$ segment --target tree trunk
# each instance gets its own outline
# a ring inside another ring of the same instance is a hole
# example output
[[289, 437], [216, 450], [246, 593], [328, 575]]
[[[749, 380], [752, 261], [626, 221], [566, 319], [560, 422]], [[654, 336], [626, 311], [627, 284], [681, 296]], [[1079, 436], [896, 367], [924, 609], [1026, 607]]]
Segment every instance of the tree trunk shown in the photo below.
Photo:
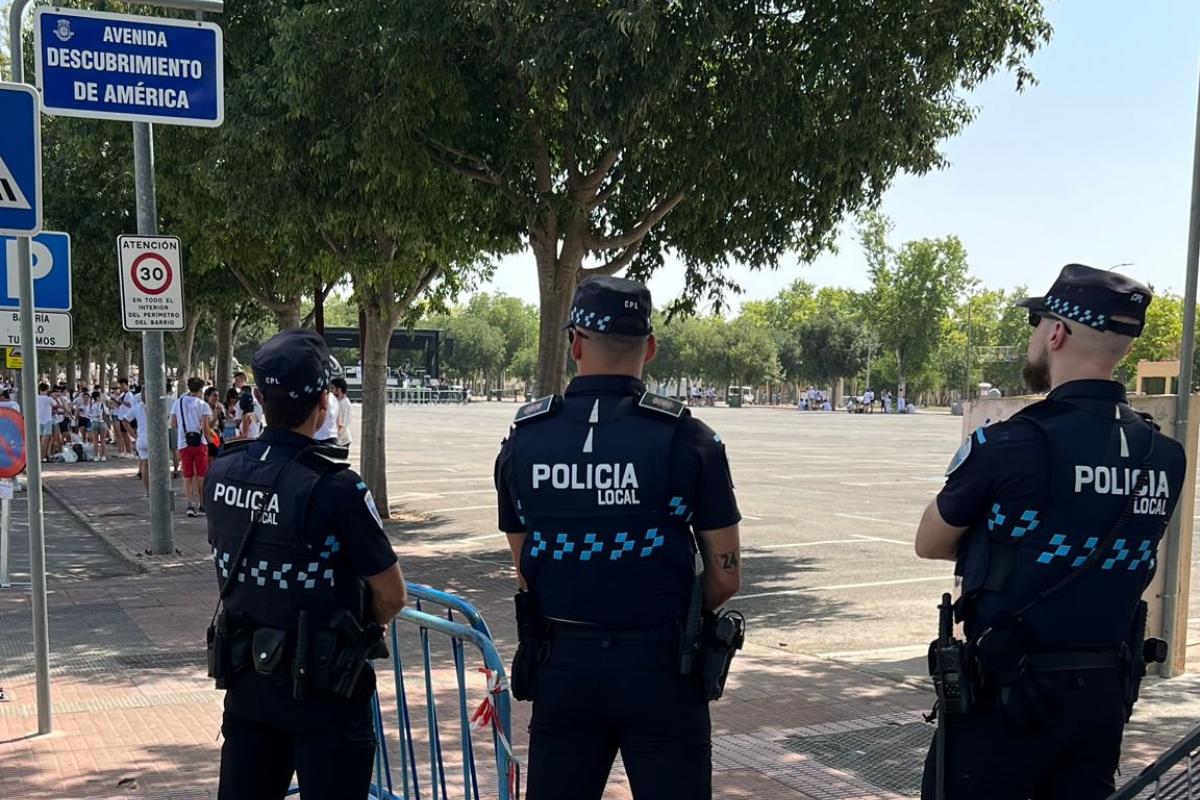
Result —
[[128, 340], [122, 339], [118, 365], [119, 378], [123, 378], [128, 379], [130, 374], [131, 358], [131, 351], [132, 349]]
[[94, 383], [92, 376], [92, 368], [91, 370], [93, 351], [90, 346], [83, 349], [80, 380], [84, 382], [90, 391]]
[[218, 308], [216, 319], [216, 365], [214, 379], [214, 384], [221, 390], [223, 395], [227, 388], [232, 385], [234, 336], [234, 314], [227, 308]]
[[286, 306], [274, 311], [277, 323], [280, 330], [292, 329], [301, 327], [301, 300], [300, 296], [294, 296]]
[[77, 386], [77, 372], [76, 357], [72, 355], [66, 365], [66, 381], [69, 391], [74, 392]]
[[902, 392], [906, 391], [906, 379], [903, 362], [902, 355], [899, 351], [896, 352], [897, 366], [897, 372], [898, 392]]
[[540, 314], [538, 363], [536, 384], [538, 397], [562, 391], [565, 385], [566, 367], [568, 355], [567, 344], [567, 335], [563, 328], [567, 321], [573, 296], [578, 283], [581, 263], [566, 262], [555, 254], [556, 242], [546, 247], [535, 247], [539, 278]]
[[184, 331], [174, 335], [179, 363], [176, 385], [176, 395], [186, 394], [186, 386], [188, 378], [192, 377], [192, 360], [196, 331], [203, 315], [202, 309], [198, 309], [188, 314], [187, 325]]
[[365, 330], [361, 348], [362, 368], [362, 413], [360, 442], [360, 475], [371, 491], [380, 515], [387, 519], [390, 515], [386, 468], [386, 414], [387, 404], [386, 389], [388, 352], [391, 336], [398, 316], [393, 299], [385, 292], [378, 289], [359, 289], [360, 307]]

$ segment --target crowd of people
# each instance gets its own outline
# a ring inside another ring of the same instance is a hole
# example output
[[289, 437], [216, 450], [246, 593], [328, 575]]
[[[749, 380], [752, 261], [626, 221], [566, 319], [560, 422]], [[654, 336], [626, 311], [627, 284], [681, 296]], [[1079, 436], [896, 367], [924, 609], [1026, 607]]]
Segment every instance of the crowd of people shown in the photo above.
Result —
[[[99, 383], [78, 382], [74, 390], [64, 382], [40, 382], [34, 403], [39, 435], [37, 454], [43, 462], [107, 462], [109, 458], [137, 460], [137, 475], [148, 495], [150, 449], [147, 438], [147, 407], [141, 387], [123, 376], [105, 388]], [[203, 481], [209, 462], [226, 442], [257, 438], [267, 425], [259, 391], [248, 383], [246, 373], [238, 371], [226, 392], [197, 376], [186, 380], [186, 392], [175, 398], [167, 412], [169, 431], [167, 439], [172, 465], [172, 477], [182, 479], [188, 517], [203, 515]], [[346, 447], [350, 446], [351, 407], [344, 378], [334, 378], [330, 386], [328, 415], [317, 440]], [[0, 406], [21, 413], [21, 405], [13, 398], [18, 389], [6, 381], [0, 381]], [[169, 381], [166, 388], [169, 395], [173, 387]]]

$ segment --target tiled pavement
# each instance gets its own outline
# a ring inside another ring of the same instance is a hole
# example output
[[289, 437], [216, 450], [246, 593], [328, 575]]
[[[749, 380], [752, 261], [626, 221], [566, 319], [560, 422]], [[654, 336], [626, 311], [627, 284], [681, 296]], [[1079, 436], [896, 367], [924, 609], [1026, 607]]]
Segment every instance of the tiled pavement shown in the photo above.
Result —
[[[0, 798], [214, 798], [221, 698], [203, 673], [203, 635], [214, 593], [203, 522], [176, 515], [177, 554], [165, 557], [148, 556], [149, 532], [140, 488], [127, 461], [98, 465], [60, 465], [47, 469], [47, 548], [51, 575], [50, 616], [55, 734], [32, 738], [36, 726], [27, 593], [19, 588], [0, 591], [0, 685], [10, 700], [0, 703]], [[931, 699], [918, 680], [904, 685], [844, 665], [754, 646], [739, 658], [725, 698], [713, 706], [716, 797], [773, 800], [902, 797], [884, 787], [911, 790], [927, 733], [919, 722]], [[390, 531], [408, 578], [460, 594], [476, 605], [493, 626], [501, 654], [512, 654], [511, 577], [504, 565], [448, 558], [423, 546], [412, 529], [399, 522]], [[1131, 766], [1144, 763], [1197, 719], [1196, 681], [1185, 679], [1150, 687], [1128, 736], [1127, 758]], [[841, 771], [830, 765], [828, 742], [833, 735], [856, 736], [855, 742], [894, 742]], [[26, 567], [23, 524], [14, 528], [15, 581]], [[513, 723], [515, 746], [522, 752], [528, 705], [516, 704]], [[450, 700], [449, 663], [434, 662], [438, 696]], [[618, 770], [605, 798], [628, 798], [628, 791]], [[472, 708], [482, 698], [478, 680], [468, 701]], [[13, 521], [23, 520], [24, 502], [17, 498]], [[383, 690], [385, 709], [395, 703], [391, 692]]]

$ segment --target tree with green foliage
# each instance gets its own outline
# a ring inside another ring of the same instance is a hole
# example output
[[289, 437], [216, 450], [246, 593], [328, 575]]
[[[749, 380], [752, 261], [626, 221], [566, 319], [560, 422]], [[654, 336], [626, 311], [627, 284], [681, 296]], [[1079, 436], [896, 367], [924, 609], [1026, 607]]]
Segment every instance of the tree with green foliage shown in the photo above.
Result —
[[905, 392], [908, 376], [920, 374], [926, 367], [942, 336], [942, 324], [968, 280], [966, 252], [956, 236], [907, 242], [896, 251], [886, 242], [892, 224], [880, 214], [870, 213], [862, 218], [860, 230], [861, 241], [873, 284], [867, 304], [869, 326], [878, 335], [881, 345], [895, 358], [898, 389]]
[[1155, 294], [1146, 312], [1146, 322], [1142, 334], [1134, 341], [1129, 354], [1117, 367], [1116, 378], [1131, 386], [1135, 380], [1138, 361], [1161, 361], [1179, 358], [1183, 335], [1184, 304], [1182, 298], [1173, 293]]
[[720, 304], [733, 283], [724, 269], [732, 260], [756, 268], [775, 267], [786, 252], [808, 261], [830, 244], [840, 219], [877, 201], [899, 171], [920, 174], [944, 164], [938, 143], [961, 130], [975, 113], [962, 96], [1002, 66], [1015, 72], [1018, 89], [1030, 80], [1025, 61], [1051, 34], [1038, 0], [984, 0], [936, 9], [902, 0], [815, 0], [801, 6], [728, 0], [687, 3], [564, 3], [545, 0], [395, 0], [388, 14], [366, 15], [378, 29], [367, 41], [402, 41], [404, 53], [385, 72], [384, 92], [393, 82], [408, 82], [434, 112], [417, 123], [429, 155], [447, 170], [484, 186], [509, 209], [533, 251], [540, 291], [539, 392], [559, 391], [563, 383], [565, 343], [563, 328], [574, 288], [584, 276], [629, 271], [642, 278], [662, 264], [667, 249], [682, 259], [688, 272], [678, 305], [689, 307], [703, 296]]

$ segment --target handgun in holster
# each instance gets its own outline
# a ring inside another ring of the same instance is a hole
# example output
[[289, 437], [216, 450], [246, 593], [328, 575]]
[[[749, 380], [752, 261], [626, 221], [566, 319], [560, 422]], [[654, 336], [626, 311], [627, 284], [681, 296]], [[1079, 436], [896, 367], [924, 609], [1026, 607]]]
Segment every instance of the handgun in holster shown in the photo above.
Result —
[[338, 635], [340, 647], [333, 661], [330, 671], [331, 682], [330, 689], [333, 693], [348, 699], [354, 696], [369, 659], [387, 657], [388, 651], [382, 640], [384, 628], [373, 622], [364, 626], [348, 611], [340, 610], [331, 619], [330, 626]]
[[1146, 638], [1148, 607], [1146, 602], [1140, 601], [1136, 609], [1129, 642], [1122, 646], [1121, 659], [1127, 721], [1131, 716], [1139, 695], [1141, 683], [1148, 670], [1148, 664], [1165, 662], [1168, 655], [1168, 642], [1157, 638]]
[[513, 697], [521, 701], [534, 700], [536, 695], [537, 673], [542, 658], [546, 624], [532, 593], [522, 590], [514, 598], [518, 636], [518, 648], [513, 660], [511, 688]]
[[705, 700], [715, 701], [723, 695], [726, 682], [734, 655], [744, 646], [746, 626], [745, 619], [741, 613], [731, 610], [718, 613], [708, 613], [704, 615], [701, 633], [701, 673]]

